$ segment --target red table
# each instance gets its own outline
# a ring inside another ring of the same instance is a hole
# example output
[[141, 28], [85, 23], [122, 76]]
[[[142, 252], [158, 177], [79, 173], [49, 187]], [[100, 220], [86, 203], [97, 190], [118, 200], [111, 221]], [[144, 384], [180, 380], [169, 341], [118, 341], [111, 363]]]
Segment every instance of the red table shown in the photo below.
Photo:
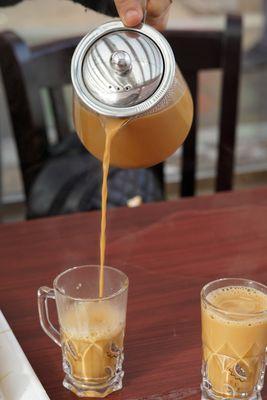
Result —
[[[204, 283], [220, 277], [247, 277], [267, 284], [267, 188], [222, 194], [184, 200], [146, 205], [136, 209], [112, 209], [108, 217], [107, 264], [119, 267], [128, 274], [130, 281], [126, 351], [124, 389], [110, 396], [109, 400], [159, 400], [200, 399], [199, 385], [200, 381], [201, 349], [199, 293]], [[0, 299], [1, 308], [33, 367], [52, 400], [76, 399], [76, 397], [63, 388], [61, 382], [63, 378], [60, 349], [43, 333], [38, 322], [36, 295], [38, 287], [44, 285], [51, 286], [54, 277], [69, 266], [98, 263], [100, 214], [95, 212], [24, 222], [0, 226], [0, 279], [1, 284]]]

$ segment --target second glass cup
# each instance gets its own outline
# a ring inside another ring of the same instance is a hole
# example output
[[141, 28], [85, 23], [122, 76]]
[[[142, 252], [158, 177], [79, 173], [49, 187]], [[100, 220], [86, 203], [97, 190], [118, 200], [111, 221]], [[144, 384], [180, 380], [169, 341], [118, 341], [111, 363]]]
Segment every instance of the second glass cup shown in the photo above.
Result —
[[[122, 380], [124, 373], [122, 368], [123, 358], [123, 347], [126, 318], [128, 287], [128, 279], [126, 275], [117, 269], [109, 267], [104, 267], [105, 281], [104, 297], [98, 299], [99, 271], [99, 266], [82, 266], [69, 269], [56, 277], [54, 281], [54, 288], [42, 287], [38, 290], [38, 303], [40, 320], [43, 330], [62, 348], [63, 362], [63, 368], [66, 375], [63, 384], [67, 388], [82, 397], [103, 397], [112, 392], [122, 388]], [[48, 299], [55, 299], [60, 327], [60, 333], [50, 322], [48, 310]]]
[[264, 380], [267, 339], [267, 287], [259, 283], [244, 279], [221, 279], [208, 284], [202, 289], [201, 298], [203, 355], [202, 376], [202, 387], [203, 399], [207, 400], [212, 399], [224, 400], [229, 399], [257, 400], [261, 399], [261, 392]]

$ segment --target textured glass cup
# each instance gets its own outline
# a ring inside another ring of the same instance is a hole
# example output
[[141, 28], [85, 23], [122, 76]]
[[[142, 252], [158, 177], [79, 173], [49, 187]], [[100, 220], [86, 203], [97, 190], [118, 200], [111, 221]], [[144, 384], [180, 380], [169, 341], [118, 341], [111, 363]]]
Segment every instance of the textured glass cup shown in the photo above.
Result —
[[[267, 303], [267, 287], [255, 282], [243, 279], [221, 279], [208, 284], [202, 289], [201, 296], [202, 326], [203, 359], [202, 370], [202, 399], [242, 399], [252, 400], [261, 399], [260, 393], [262, 389], [264, 380], [267, 339], [267, 311], [265, 307]], [[259, 298], [264, 308], [257, 312]], [[230, 296], [227, 300], [230, 290], [234, 296], [234, 301]], [[215, 296], [215, 292], [219, 303], [215, 305]], [[240, 309], [237, 313], [235, 308], [237, 304]], [[223, 298], [220, 304], [218, 297]]]
[[[110, 393], [122, 388], [122, 380], [124, 373], [122, 369], [123, 357], [123, 346], [126, 318], [128, 287], [128, 277], [119, 270], [109, 267], [104, 267], [105, 284], [103, 297], [98, 299], [99, 281], [99, 266], [82, 266], [72, 268], [58, 275], [54, 281], [53, 288], [41, 287], [38, 291], [38, 306], [41, 326], [50, 338], [62, 348], [63, 368], [66, 375], [62, 385], [81, 397], [104, 397]], [[55, 299], [60, 327], [60, 332], [53, 326], [49, 318], [48, 299]]]

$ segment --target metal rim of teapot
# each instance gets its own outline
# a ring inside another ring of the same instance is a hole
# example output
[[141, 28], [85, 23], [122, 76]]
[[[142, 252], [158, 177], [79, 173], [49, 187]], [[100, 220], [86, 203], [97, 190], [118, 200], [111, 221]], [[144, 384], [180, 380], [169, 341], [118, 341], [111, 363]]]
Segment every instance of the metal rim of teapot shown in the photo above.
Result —
[[[130, 117], [142, 114], [148, 111], [158, 104], [166, 94], [174, 82], [176, 65], [174, 55], [170, 45], [163, 35], [161, 34], [153, 28], [145, 24], [139, 27], [129, 28], [124, 26], [120, 20], [113, 20], [102, 25], [86, 35], [78, 45], [72, 57], [71, 72], [72, 83], [78, 97], [84, 104], [86, 106], [99, 114], [116, 118]], [[114, 30], [125, 31], [131, 31], [141, 33], [153, 40], [158, 47], [162, 55], [165, 67], [162, 79], [158, 87], [152, 96], [139, 104], [127, 107], [116, 107], [107, 105], [97, 100], [88, 90], [83, 80], [82, 69], [83, 60], [88, 50], [96, 40], [107, 34], [116, 31]], [[168, 65], [168, 69], [167, 71], [166, 65]]]

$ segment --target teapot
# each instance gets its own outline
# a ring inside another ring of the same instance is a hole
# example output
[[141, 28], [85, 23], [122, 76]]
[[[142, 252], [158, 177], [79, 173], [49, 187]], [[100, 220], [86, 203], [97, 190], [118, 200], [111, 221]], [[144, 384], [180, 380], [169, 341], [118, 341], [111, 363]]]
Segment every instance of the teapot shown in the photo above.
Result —
[[181, 146], [189, 132], [193, 117], [193, 103], [189, 89], [175, 61], [173, 52], [169, 44], [162, 34], [146, 24], [133, 28], [125, 27], [121, 21], [113, 20], [98, 27], [83, 38], [78, 45], [73, 55], [71, 69], [72, 81], [74, 90], [73, 101], [74, 124], [78, 135], [85, 147], [99, 160], [103, 160], [106, 134], [110, 126], [117, 126], [117, 131], [112, 142], [110, 158], [110, 165], [122, 168], [135, 168], [148, 167], [158, 164], [167, 158]]

